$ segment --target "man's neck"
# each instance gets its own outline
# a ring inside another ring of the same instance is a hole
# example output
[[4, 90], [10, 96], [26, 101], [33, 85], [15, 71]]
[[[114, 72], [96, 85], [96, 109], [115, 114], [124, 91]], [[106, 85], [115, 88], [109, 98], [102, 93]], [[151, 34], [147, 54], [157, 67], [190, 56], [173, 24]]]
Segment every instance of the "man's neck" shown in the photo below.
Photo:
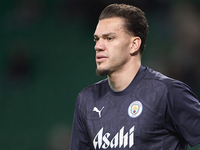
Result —
[[141, 65], [141, 63], [139, 62], [137, 63], [133, 64], [135, 65], [130, 66], [122, 71], [118, 72], [115, 72], [108, 76], [108, 80], [110, 88], [115, 91], [117, 92], [122, 91], [130, 84], [136, 75]]

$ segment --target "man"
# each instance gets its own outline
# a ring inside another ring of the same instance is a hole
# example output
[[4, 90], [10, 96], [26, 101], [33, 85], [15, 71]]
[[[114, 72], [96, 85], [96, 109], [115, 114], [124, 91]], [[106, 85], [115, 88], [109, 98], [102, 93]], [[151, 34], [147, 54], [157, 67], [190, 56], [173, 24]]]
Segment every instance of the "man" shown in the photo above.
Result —
[[88, 150], [111, 149], [121, 150], [125, 149], [142, 150], [186, 150], [188, 145], [194, 146], [200, 143], [200, 105], [196, 97], [187, 85], [179, 81], [167, 77], [159, 73], [141, 65], [141, 56], [145, 46], [145, 42], [148, 31], [148, 25], [144, 14], [140, 9], [133, 6], [122, 4], [113, 4], [106, 7], [101, 14], [94, 35], [96, 55], [96, 63], [97, 67], [96, 71], [99, 76], [107, 75], [108, 78], [86, 88], [80, 92], [77, 99], [74, 117], [70, 150]]

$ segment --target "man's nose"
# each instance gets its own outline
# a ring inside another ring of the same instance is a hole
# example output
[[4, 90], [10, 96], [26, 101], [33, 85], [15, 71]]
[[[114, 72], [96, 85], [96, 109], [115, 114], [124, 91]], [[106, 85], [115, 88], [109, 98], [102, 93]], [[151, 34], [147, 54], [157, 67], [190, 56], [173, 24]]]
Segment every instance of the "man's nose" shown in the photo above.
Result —
[[103, 39], [99, 39], [98, 42], [97, 40], [94, 48], [96, 51], [103, 51], [105, 48], [105, 44]]

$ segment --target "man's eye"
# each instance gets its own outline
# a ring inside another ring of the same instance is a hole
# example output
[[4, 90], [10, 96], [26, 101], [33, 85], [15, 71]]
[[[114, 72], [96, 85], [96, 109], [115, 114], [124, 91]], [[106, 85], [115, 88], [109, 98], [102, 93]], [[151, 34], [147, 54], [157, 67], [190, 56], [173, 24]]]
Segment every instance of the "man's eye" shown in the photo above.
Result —
[[107, 37], [108, 42], [109, 41], [111, 41], [115, 38], [111, 37]]
[[94, 42], [97, 42], [99, 39], [100, 38], [94, 38]]

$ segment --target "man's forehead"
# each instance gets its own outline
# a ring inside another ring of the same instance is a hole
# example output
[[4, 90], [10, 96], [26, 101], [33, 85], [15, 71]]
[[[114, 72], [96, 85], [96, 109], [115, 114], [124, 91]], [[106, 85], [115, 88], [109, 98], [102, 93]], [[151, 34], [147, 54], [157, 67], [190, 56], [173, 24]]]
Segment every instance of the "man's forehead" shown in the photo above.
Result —
[[95, 35], [100, 34], [100, 35], [111, 34], [116, 34], [116, 33], [124, 31], [123, 25], [124, 23], [122, 19], [120, 18], [105, 18], [107, 19], [100, 20], [98, 24], [97, 25], [95, 32], [94, 36]]

